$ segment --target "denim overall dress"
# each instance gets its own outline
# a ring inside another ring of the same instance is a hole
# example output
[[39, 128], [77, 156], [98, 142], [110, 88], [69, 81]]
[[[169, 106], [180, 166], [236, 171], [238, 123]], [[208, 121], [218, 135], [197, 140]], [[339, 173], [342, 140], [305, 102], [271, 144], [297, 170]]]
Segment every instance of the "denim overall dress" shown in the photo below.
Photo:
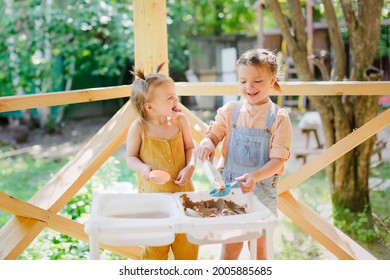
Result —
[[[243, 103], [241, 100], [236, 105], [233, 111], [232, 118], [232, 128], [230, 128], [230, 133], [227, 153], [223, 170], [221, 171], [223, 179], [227, 182], [233, 182], [235, 178], [259, 169], [267, 163], [270, 159], [269, 154], [270, 149], [271, 127], [274, 121], [276, 115], [279, 108], [276, 104], [272, 103], [266, 122], [266, 129], [258, 129], [242, 127], [236, 125], [239, 113]], [[275, 175], [256, 183], [256, 187], [253, 191], [260, 201], [267, 207], [277, 216], [277, 199], [278, 195], [277, 184], [279, 176]]]

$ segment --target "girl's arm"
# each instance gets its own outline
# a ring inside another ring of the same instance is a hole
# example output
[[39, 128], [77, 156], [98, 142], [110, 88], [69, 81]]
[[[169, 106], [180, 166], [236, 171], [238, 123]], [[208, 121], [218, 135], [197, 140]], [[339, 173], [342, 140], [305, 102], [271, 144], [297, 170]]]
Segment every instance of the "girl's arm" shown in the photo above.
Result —
[[133, 122], [128, 131], [126, 143], [126, 160], [129, 167], [133, 170], [137, 172], [141, 173], [144, 180], [149, 180], [149, 174], [152, 169], [152, 167], [144, 163], [139, 159], [139, 155], [142, 143], [142, 124], [137, 120]]
[[253, 173], [254, 179], [255, 177], [256, 182], [263, 180], [272, 176], [278, 173], [283, 167], [286, 160], [282, 158], [271, 158], [262, 168], [254, 172]]
[[183, 115], [179, 116], [179, 120], [181, 124], [183, 136], [185, 150], [186, 158], [186, 165], [189, 166], [195, 167], [196, 161], [196, 159], [194, 151], [194, 145], [190, 128], [188, 119]]
[[202, 139], [196, 152], [197, 156], [200, 160], [202, 163], [204, 160], [208, 160], [212, 162], [213, 162], [214, 155], [216, 147], [214, 145], [211, 139], [206, 136]]
[[184, 145], [186, 162], [186, 166], [179, 172], [178, 176], [175, 180], [174, 183], [180, 186], [184, 186], [185, 185], [190, 181], [192, 176], [195, 169], [196, 159], [194, 151], [194, 146], [188, 119], [183, 115], [179, 115], [179, 121], [181, 125]]
[[[211, 121], [209, 126], [205, 134], [206, 134], [199, 144], [199, 146], [196, 151], [197, 156], [202, 162], [207, 159], [208, 160], [213, 161], [215, 150], [219, 143], [226, 137], [228, 130], [230, 126], [231, 115], [234, 107], [237, 102], [236, 101], [232, 101], [217, 110], [217, 114], [215, 118], [215, 121]], [[224, 152], [224, 148], [223, 146], [222, 152]]]
[[278, 173], [283, 167], [286, 160], [281, 158], [271, 158], [263, 167], [258, 170], [255, 171], [250, 173], [247, 173], [239, 177], [235, 178], [235, 180], [240, 181], [246, 180], [240, 184], [243, 193], [246, 193], [254, 190], [256, 182], [263, 180], [272, 176]]

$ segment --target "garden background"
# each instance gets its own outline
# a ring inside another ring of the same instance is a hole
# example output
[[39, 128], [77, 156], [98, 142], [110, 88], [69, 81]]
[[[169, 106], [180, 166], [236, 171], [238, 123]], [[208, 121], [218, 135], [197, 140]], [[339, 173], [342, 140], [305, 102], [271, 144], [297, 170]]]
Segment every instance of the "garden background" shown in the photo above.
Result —
[[[63, 1], [59, 4], [48, 1], [5, 1], [1, 7], [9, 17], [1, 18], [1, 52], [0, 95], [26, 94], [118, 85], [131, 83], [131, 77], [128, 72], [132, 64], [132, 1]], [[91, 137], [126, 100], [126, 99], [14, 112], [1, 114], [0, 181], [0, 191], [26, 201], [66, 163], [83, 143]], [[188, 71], [201, 52], [195, 43], [200, 38], [235, 37], [234, 43], [241, 42], [242, 33], [247, 38], [246, 45], [251, 44], [257, 33], [255, 1], [188, 1], [187, 6], [181, 1], [167, 1], [168, 27], [169, 40], [170, 74], [177, 81], [188, 80]], [[337, 221], [336, 225], [360, 243], [379, 259], [389, 259], [390, 206], [389, 201], [389, 153], [386, 145], [379, 160], [378, 154], [373, 154], [370, 172], [370, 199], [375, 222], [374, 227], [368, 229], [363, 227], [366, 222], [366, 216], [362, 214], [352, 223]], [[93, 193], [104, 191], [135, 191], [136, 182], [134, 174], [126, 167], [123, 151], [119, 150], [69, 203], [60, 213], [65, 216], [82, 221], [87, 218]], [[334, 258], [297, 227], [282, 216], [276, 235], [276, 259], [323, 259]], [[46, 229], [19, 258], [24, 259], [87, 259], [88, 245], [82, 242]], [[295, 195], [333, 223], [332, 206], [325, 169], [297, 188]], [[288, 164], [287, 173], [303, 162], [294, 157], [294, 152], [305, 147], [305, 137], [297, 125], [305, 111], [314, 109], [309, 102], [302, 107], [302, 103], [294, 102], [289, 105], [294, 126], [293, 155]], [[216, 107], [225, 101], [217, 97], [212, 108], [201, 108], [199, 99], [183, 98], [182, 102], [207, 122], [214, 116]], [[378, 67], [384, 66], [389, 56], [389, 26], [384, 24], [378, 54]], [[218, 79], [219, 53], [215, 53], [216, 68], [196, 72], [199, 78]], [[200, 168], [197, 168], [194, 177], [195, 186], [200, 190], [208, 189], [209, 185]], [[273, 30], [278, 26], [266, 10], [262, 27], [266, 30]], [[320, 4], [314, 7], [315, 20], [324, 21], [323, 12]], [[218, 258], [214, 250], [205, 251], [200, 258]], [[386, 141], [390, 136], [387, 128], [377, 138]], [[1, 226], [9, 219], [10, 215], [1, 212]], [[388, 19], [389, 7], [385, 6], [383, 10], [383, 20]], [[107, 258], [120, 258], [107, 252]], [[321, 140], [324, 141], [323, 133], [319, 130]], [[387, 106], [384, 102], [380, 110]]]

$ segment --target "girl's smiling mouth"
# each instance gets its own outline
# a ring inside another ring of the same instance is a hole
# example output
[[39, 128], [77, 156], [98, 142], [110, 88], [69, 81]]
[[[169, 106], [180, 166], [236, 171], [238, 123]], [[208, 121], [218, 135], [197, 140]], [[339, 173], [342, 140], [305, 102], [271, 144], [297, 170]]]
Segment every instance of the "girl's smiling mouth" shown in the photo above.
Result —
[[172, 111], [177, 112], [181, 112], [182, 111], [178, 106], [174, 106], [172, 109]]
[[256, 93], [246, 93], [248, 96], [252, 97], [256, 96], [259, 92], [254, 92]]

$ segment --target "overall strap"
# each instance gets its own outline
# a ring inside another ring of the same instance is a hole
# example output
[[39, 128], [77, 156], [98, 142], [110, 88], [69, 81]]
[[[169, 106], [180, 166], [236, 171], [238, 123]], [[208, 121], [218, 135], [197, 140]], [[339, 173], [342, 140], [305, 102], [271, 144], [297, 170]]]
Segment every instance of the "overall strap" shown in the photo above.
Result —
[[234, 128], [236, 125], [236, 124], [240, 110], [243, 104], [243, 100], [241, 100], [235, 105], [232, 116], [232, 122]]
[[266, 128], [269, 132], [270, 131], [273, 123], [275, 119], [277, 113], [280, 107], [274, 103], [272, 102], [271, 106], [266, 123]]

